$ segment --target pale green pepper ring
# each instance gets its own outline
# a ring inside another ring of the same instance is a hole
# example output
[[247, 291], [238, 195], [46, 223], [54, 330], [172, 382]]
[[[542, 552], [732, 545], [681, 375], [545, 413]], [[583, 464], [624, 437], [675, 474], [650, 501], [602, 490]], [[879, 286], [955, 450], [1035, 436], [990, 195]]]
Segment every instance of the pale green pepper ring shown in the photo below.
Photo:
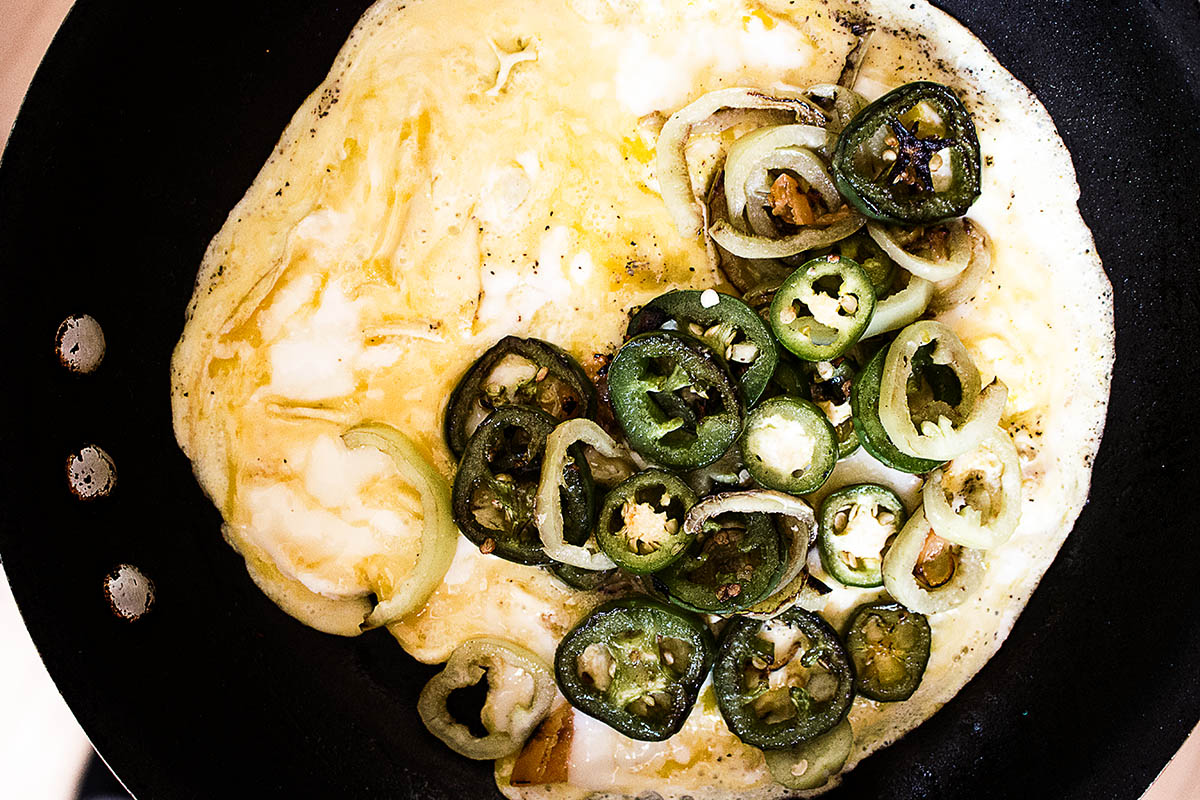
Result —
[[[485, 637], [467, 640], [453, 651], [443, 670], [432, 678], [422, 690], [417, 703], [418, 714], [428, 729], [454, 751], [468, 758], [482, 760], [502, 758], [517, 753], [533, 730], [548, 713], [556, 694], [555, 680], [549, 666], [527, 649], [503, 640]], [[488, 733], [483, 737], [475, 737], [466, 725], [455, 719], [447, 705], [452, 691], [476, 685], [486, 674], [488, 693], [479, 719]]]

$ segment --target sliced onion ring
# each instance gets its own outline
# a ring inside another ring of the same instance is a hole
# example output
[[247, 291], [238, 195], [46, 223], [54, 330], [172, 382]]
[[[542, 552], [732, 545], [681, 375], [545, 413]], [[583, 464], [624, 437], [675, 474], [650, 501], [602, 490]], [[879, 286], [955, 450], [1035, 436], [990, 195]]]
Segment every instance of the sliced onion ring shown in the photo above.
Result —
[[849, 87], [838, 84], [817, 84], [807, 88], [804, 93], [808, 97], [832, 102], [832, 116], [827, 128], [833, 133], [840, 133], [850, 121], [856, 115], [870, 103], [863, 96]]
[[[673, 114], [664, 125], [656, 144], [656, 173], [661, 195], [678, 230], [687, 237], [701, 234], [704, 223], [700, 200], [691, 183], [684, 148], [692, 127], [719, 111], [727, 108], [784, 110], [794, 113], [798, 122], [825, 125], [827, 115], [802, 97], [772, 96], [754, 88], [728, 88], [709, 92]], [[701, 186], [700, 194], [706, 190]]]
[[[979, 373], [962, 343], [949, 327], [934, 321], [923, 321], [907, 326], [889, 348], [881, 377], [880, 420], [888, 436], [901, 451], [913, 456], [946, 462], [977, 447], [997, 427], [1007, 399], [1007, 387], [997, 379], [981, 391]], [[924, 421], [919, 431], [912, 419], [907, 387], [912, 368], [912, 360], [918, 349], [932, 343], [937, 343], [930, 356], [933, 364], [952, 366], [961, 385], [961, 402], [951, 410], [959, 418], [952, 420], [943, 414], [937, 422]]]
[[547, 437], [536, 501], [536, 522], [546, 555], [559, 562], [583, 569], [598, 571], [616, 568], [615, 563], [600, 550], [593, 551], [582, 545], [572, 545], [565, 542], [560, 490], [563, 472], [570, 457], [569, 450], [577, 441], [589, 445], [602, 455], [609, 458], [623, 457], [625, 453], [616, 442], [596, 423], [585, 418], [574, 418], [559, 424]]
[[746, 209], [748, 184], [752, 181], [769, 188], [768, 169], [789, 169], [798, 173], [818, 191], [829, 209], [841, 205], [841, 198], [831, 177], [819, 158], [811, 151], [824, 145], [827, 134], [825, 129], [809, 125], [794, 124], [763, 127], [746, 134], [736, 140], [726, 156], [724, 184], [729, 218], [739, 220]]
[[910, 610], [924, 614], [933, 614], [948, 610], [961, 604], [975, 591], [981, 582], [986, 569], [982, 552], [972, 549], [964, 549], [958, 554], [953, 575], [947, 583], [933, 590], [927, 589], [917, 582], [914, 571], [928, 536], [933, 532], [926, 517], [924, 507], [919, 507], [897, 536], [884, 556], [882, 567], [885, 588], [892, 597]]
[[350, 449], [366, 446], [374, 447], [390, 457], [404, 480], [416, 489], [421, 500], [423, 520], [420, 550], [416, 564], [409, 575], [398, 585], [387, 590], [377, 589], [380, 601], [366, 618], [361, 627], [365, 630], [386, 625], [421, 608], [440, 584], [450, 566], [456, 552], [458, 532], [452, 516], [450, 490], [446, 481], [423, 456], [410, 439], [398, 430], [384, 423], [363, 423], [348, 430], [341, 436], [345, 444]]
[[973, 455], [983, 451], [994, 458], [1001, 468], [998, 485], [985, 486], [990, 496], [989, 508], [982, 511], [967, 503], [964, 508], [956, 512], [946, 494], [946, 477], [955, 474], [958, 458], [929, 474], [923, 489], [924, 508], [928, 521], [938, 536], [961, 546], [985, 550], [1006, 542], [1018, 526], [1021, 510], [1021, 475], [1018, 455], [1011, 437], [1002, 428], [996, 428], [981, 444], [978, 449], [959, 457], [969, 463]]
[[728, 221], [717, 220], [709, 230], [709, 234], [719, 246], [730, 252], [748, 259], [775, 259], [793, 255], [807, 250], [827, 247], [855, 233], [865, 222], [865, 218], [855, 210], [844, 208], [839, 219], [824, 227], [808, 226], [791, 235], [775, 238], [743, 233], [732, 226]]
[[886, 225], [868, 221], [867, 230], [872, 239], [900, 266], [915, 275], [930, 281], [943, 281], [952, 279], [966, 270], [970, 262], [973, 250], [973, 243], [967, 232], [963, 219], [954, 219], [942, 224], [946, 225], [948, 233], [947, 245], [949, 253], [947, 258], [943, 260], [928, 259], [914, 254], [905, 249]]
[[986, 233], [979, 224], [969, 219], [964, 219], [964, 225], [972, 243], [970, 263], [962, 273], [952, 278], [935, 282], [935, 291], [931, 305], [933, 311], [940, 312], [970, 300], [978, 290], [985, 276], [990, 272], [992, 258], [990, 241]]
[[910, 274], [907, 286], [898, 292], [877, 301], [874, 313], [866, 330], [861, 338], [866, 339], [887, 332], [901, 328], [914, 322], [925, 312], [934, 294], [934, 283]]

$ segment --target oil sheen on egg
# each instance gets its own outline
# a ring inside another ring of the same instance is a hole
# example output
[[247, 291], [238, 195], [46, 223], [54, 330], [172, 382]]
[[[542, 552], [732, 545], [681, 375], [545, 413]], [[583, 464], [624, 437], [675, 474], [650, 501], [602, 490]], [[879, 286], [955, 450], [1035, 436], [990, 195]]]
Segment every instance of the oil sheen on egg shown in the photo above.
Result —
[[[631, 308], [671, 288], [721, 286], [700, 242], [677, 232], [660, 198], [653, 167], [656, 132], [666, 116], [707, 91], [738, 85], [783, 92], [836, 81], [863, 22], [876, 28], [856, 88], [870, 98], [919, 77], [953, 85], [976, 118], [985, 165], [982, 196], [969, 213], [993, 241], [993, 267], [972, 299], [940, 317], [960, 334], [986, 379], [998, 375], [1010, 389], [1005, 421], [1019, 447], [1024, 478], [1022, 523], [1011, 540], [987, 553], [987, 580], [966, 604], [932, 618], [933, 650], [924, 681], [911, 700], [887, 705], [856, 699], [850, 715], [856, 744], [847, 767], [916, 726], [952, 697], [997, 649], [1063, 541], [1084, 501], [1104, 415], [1112, 357], [1111, 293], [1075, 204], [1078, 193], [1070, 160], [1045, 110], [968, 31], [927, 3], [709, 0], [458, 0], [381, 0], [366, 13], [322, 84], [297, 112], [267, 164], [208, 248], [171, 371], [175, 432], [202, 485], [223, 514], [225, 538], [245, 557], [250, 576], [284, 611], [325, 632], [352, 636], [371, 605], [372, 575], [411, 570], [420, 533], [420, 501], [382, 454], [341, 446], [339, 433], [361, 420], [383, 421], [405, 431], [448, 479], [454, 466], [441, 434], [445, 401], [468, 364], [503, 335], [535, 336], [559, 344], [584, 363], [618, 345]], [[682, 731], [664, 743], [634, 742], [575, 711], [568, 784], [515, 788], [506, 781], [512, 760], [497, 762], [497, 786], [511, 798], [629, 797], [653, 790], [665, 798], [780, 797], [759, 752], [728, 732], [707, 686]], [[399, 645], [424, 662], [441, 662], [466, 638], [485, 634], [520, 642], [550, 662], [559, 638], [598, 601], [541, 571], [483, 555], [462, 538], [450, 570], [425, 607], [390, 627]], [[887, 470], [862, 451], [841, 463], [813, 502], [839, 486], [871, 479], [892, 487], [914, 508], [921, 479]], [[820, 609], [833, 625], [881, 590], [834, 589]]]

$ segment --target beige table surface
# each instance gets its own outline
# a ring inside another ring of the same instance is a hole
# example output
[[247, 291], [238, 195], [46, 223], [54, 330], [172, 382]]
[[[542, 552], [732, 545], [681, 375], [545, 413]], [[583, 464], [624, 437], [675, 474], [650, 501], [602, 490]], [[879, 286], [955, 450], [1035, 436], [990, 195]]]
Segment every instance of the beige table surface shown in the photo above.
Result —
[[[89, 747], [83, 734], [46, 673], [21, 622], [6, 582], [0, 580], [0, 793], [0, 797], [27, 800], [68, 800], [71, 796]], [[7, 137], [28, 84], [54, 33], [71, 4], [71, 0], [0, 0], [0, 150]], [[1198, 728], [1142, 800], [1195, 800], [1200, 797], [1200, 732]]]

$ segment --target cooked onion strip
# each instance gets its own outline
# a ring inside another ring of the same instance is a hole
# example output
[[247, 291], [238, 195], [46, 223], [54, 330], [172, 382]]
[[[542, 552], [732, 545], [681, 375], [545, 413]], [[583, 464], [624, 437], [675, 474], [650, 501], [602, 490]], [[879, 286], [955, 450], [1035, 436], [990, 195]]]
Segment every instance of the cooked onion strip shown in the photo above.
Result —
[[924, 614], [935, 614], [960, 605], [974, 592], [981, 582], [986, 568], [981, 551], [965, 548], [953, 556], [955, 562], [952, 574], [945, 584], [930, 589], [917, 580], [915, 573], [930, 536], [935, 535], [926, 517], [925, 510], [921, 506], [913, 515], [898, 535], [884, 556], [882, 567], [885, 588], [894, 599], [912, 611]]
[[928, 476], [923, 491], [924, 507], [928, 521], [939, 536], [958, 545], [985, 550], [1003, 543], [1012, 535], [1019, 521], [1021, 501], [1021, 475], [1018, 455], [1011, 437], [1002, 428], [996, 428], [981, 444], [979, 448], [951, 461]]
[[729, 219], [738, 221], [746, 211], [748, 188], [753, 185], [762, 195], [769, 191], [771, 185], [770, 170], [790, 170], [797, 173], [818, 191], [829, 209], [834, 209], [841, 205], [841, 198], [831, 177], [822, 162], [811, 150], [824, 144], [827, 134], [826, 130], [815, 126], [795, 124], [763, 127], [746, 134], [735, 141], [726, 156], [724, 184]]
[[934, 312], [945, 310], [970, 300], [978, 290], [984, 278], [991, 271], [991, 248], [989, 239], [979, 224], [965, 218], [964, 223], [967, 233], [971, 240], [971, 256], [967, 268], [960, 274], [952, 278], [935, 282], [935, 291], [931, 306]]
[[[907, 327], [890, 346], [883, 367], [880, 400], [880, 420], [888, 436], [901, 451], [913, 456], [941, 461], [953, 459], [975, 448], [995, 429], [1003, 412], [1007, 396], [1007, 387], [997, 379], [981, 391], [979, 373], [961, 341], [946, 325], [933, 321], [921, 321]], [[924, 408], [913, 409], [910, 405], [908, 382], [914, 371], [914, 359], [919, 350], [933, 344], [929, 359], [931, 364], [951, 367], [961, 387], [959, 403], [953, 405], [936, 400], [929, 401]], [[918, 425], [913, 416], [915, 411], [923, 416]]]
[[[928, 258], [917, 254], [906, 248], [896, 229], [872, 221], [867, 224], [867, 231], [875, 242], [900, 266], [915, 275], [930, 281], [943, 281], [952, 279], [968, 268], [974, 247], [962, 219], [955, 219], [944, 223], [946, 256], [942, 258]], [[915, 240], [922, 241], [928, 234], [928, 229]]]
[[614, 459], [624, 457], [626, 453], [599, 425], [585, 418], [575, 418], [559, 424], [547, 437], [536, 501], [535, 518], [545, 554], [554, 560], [582, 569], [601, 571], [615, 568], [615, 563], [600, 550], [593, 551], [582, 545], [571, 545], [565, 541], [560, 489], [564, 470], [570, 457], [569, 450], [577, 441], [589, 445], [603, 456]]
[[402, 478], [416, 489], [421, 500], [423, 520], [420, 548], [417, 561], [411, 573], [397, 587], [378, 586], [375, 591], [380, 600], [362, 624], [364, 630], [386, 625], [421, 608], [440, 584], [450, 566], [456, 551], [458, 531], [453, 520], [449, 487], [444, 479], [424, 457], [408, 437], [393, 427], [380, 423], [363, 423], [345, 432], [341, 437], [348, 448], [368, 446], [376, 448], [392, 459]]
[[750, 259], [775, 259], [793, 255], [808, 250], [827, 247], [853, 234], [864, 224], [865, 218], [855, 210], [844, 208], [832, 215], [836, 217], [828, 226], [811, 226], [802, 228], [794, 234], [776, 238], [744, 233], [737, 230], [727, 221], [716, 221], [708, 233], [718, 245], [732, 253]]
[[836, 134], [841, 132], [855, 115], [856, 115], [870, 103], [855, 90], [839, 84], [816, 84], [806, 89], [804, 94], [813, 99], [817, 105], [831, 115], [827, 127], [830, 132]]
[[914, 275], [910, 275], [908, 283], [903, 289], [877, 301], [874, 313], [866, 330], [861, 338], [866, 339], [887, 332], [901, 328], [916, 321], [926, 310], [934, 294], [934, 284]]
[[[468, 758], [479, 760], [503, 758], [518, 752], [531, 732], [547, 714], [557, 693], [554, 678], [549, 667], [537, 656], [525, 648], [510, 642], [492, 638], [478, 638], [465, 641], [454, 650], [442, 671], [433, 677], [420, 692], [416, 709], [426, 727], [454, 751]], [[488, 683], [487, 697], [480, 712], [480, 720], [488, 734], [478, 738], [451, 714], [447, 703], [453, 691], [478, 684], [485, 676]]]
[[775, 97], [753, 88], [728, 88], [707, 93], [675, 113], [668, 119], [658, 137], [656, 148], [656, 173], [662, 198], [678, 230], [687, 237], [701, 234], [704, 222], [700, 199], [707, 187], [693, 188], [684, 150], [693, 126], [705, 120], [722, 109], [756, 109], [781, 110], [793, 113], [799, 122], [824, 126], [827, 116], [818, 108], [805, 99], [797, 97]]

